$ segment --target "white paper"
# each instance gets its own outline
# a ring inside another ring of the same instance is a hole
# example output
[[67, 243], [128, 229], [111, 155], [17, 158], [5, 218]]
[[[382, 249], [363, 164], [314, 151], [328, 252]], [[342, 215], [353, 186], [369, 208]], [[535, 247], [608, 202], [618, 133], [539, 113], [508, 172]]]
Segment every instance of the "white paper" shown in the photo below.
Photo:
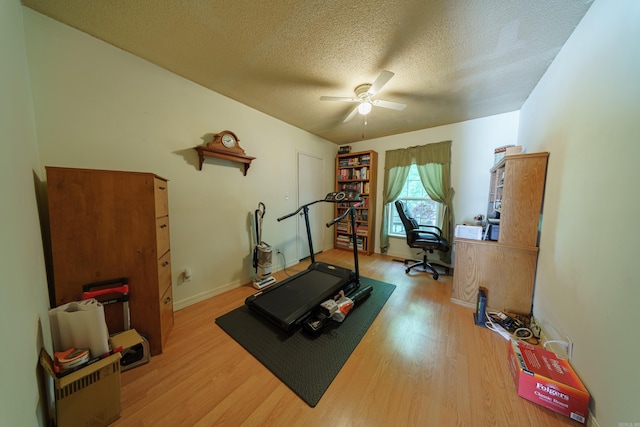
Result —
[[89, 299], [78, 302], [72, 302], [50, 310], [49, 315], [54, 347], [54, 351], [63, 351], [72, 347], [83, 349], [89, 349], [92, 357], [98, 357], [108, 352], [108, 331], [105, 319], [103, 305], [95, 299]]
[[482, 226], [475, 226], [457, 225], [454, 232], [454, 236], [460, 238], [479, 240], [482, 240]]

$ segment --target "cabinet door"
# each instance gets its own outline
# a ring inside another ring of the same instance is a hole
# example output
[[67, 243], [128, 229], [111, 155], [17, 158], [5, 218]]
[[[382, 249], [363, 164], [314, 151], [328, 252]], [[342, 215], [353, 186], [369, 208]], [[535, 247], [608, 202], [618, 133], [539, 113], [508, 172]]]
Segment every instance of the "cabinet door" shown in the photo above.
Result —
[[547, 156], [534, 156], [530, 155], [506, 160], [505, 173], [501, 211], [501, 218], [499, 242], [504, 244], [524, 246], [537, 246], [538, 232], [544, 189], [546, 170]]
[[526, 248], [505, 246], [494, 242], [476, 241], [471, 241], [463, 239], [456, 239], [456, 252], [454, 274], [452, 290], [452, 302], [461, 304], [472, 308], [477, 300], [478, 287], [483, 287], [487, 289], [487, 306], [492, 309], [499, 310], [509, 310], [524, 314], [528, 314], [531, 310], [534, 278], [538, 253], [535, 247]]

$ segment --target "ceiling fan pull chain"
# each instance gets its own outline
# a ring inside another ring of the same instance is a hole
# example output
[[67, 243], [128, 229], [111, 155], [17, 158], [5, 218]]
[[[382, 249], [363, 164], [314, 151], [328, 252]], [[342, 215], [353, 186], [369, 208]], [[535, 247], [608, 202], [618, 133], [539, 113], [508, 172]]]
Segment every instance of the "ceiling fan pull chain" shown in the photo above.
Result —
[[362, 130], [362, 139], [366, 138], [365, 137], [365, 127], [367, 124], [367, 116], [364, 117], [364, 118]]

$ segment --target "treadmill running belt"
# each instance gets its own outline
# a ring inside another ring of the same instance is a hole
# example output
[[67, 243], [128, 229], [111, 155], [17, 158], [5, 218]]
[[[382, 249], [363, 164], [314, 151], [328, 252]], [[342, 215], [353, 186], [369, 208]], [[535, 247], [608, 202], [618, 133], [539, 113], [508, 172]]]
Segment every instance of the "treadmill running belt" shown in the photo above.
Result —
[[350, 283], [353, 277], [351, 271], [339, 267], [327, 266], [326, 264], [316, 263], [307, 270], [271, 288], [248, 297], [245, 303], [249, 306], [280, 327], [288, 331], [311, 310], [327, 299], [332, 297]]

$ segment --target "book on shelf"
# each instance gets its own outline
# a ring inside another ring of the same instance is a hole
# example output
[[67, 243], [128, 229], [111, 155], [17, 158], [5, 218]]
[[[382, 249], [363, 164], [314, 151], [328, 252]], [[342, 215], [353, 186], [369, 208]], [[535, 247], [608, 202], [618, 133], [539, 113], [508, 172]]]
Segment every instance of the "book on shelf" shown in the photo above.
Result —
[[[352, 238], [349, 236], [344, 235], [340, 235], [336, 240], [336, 246], [343, 247], [353, 248]], [[364, 248], [364, 237], [357, 237], [356, 241], [356, 245], [359, 250], [363, 250]]]
[[371, 161], [371, 157], [369, 153], [357, 156], [346, 156], [338, 160], [338, 165], [341, 167], [352, 166], [365, 165], [369, 165]]
[[364, 180], [370, 179], [370, 169], [367, 167], [363, 167], [361, 168], [339, 169], [338, 174], [338, 181]]
[[356, 191], [362, 194], [369, 194], [370, 190], [370, 186], [369, 182], [344, 182], [342, 179], [339, 183], [340, 191], [350, 190], [351, 191]]

